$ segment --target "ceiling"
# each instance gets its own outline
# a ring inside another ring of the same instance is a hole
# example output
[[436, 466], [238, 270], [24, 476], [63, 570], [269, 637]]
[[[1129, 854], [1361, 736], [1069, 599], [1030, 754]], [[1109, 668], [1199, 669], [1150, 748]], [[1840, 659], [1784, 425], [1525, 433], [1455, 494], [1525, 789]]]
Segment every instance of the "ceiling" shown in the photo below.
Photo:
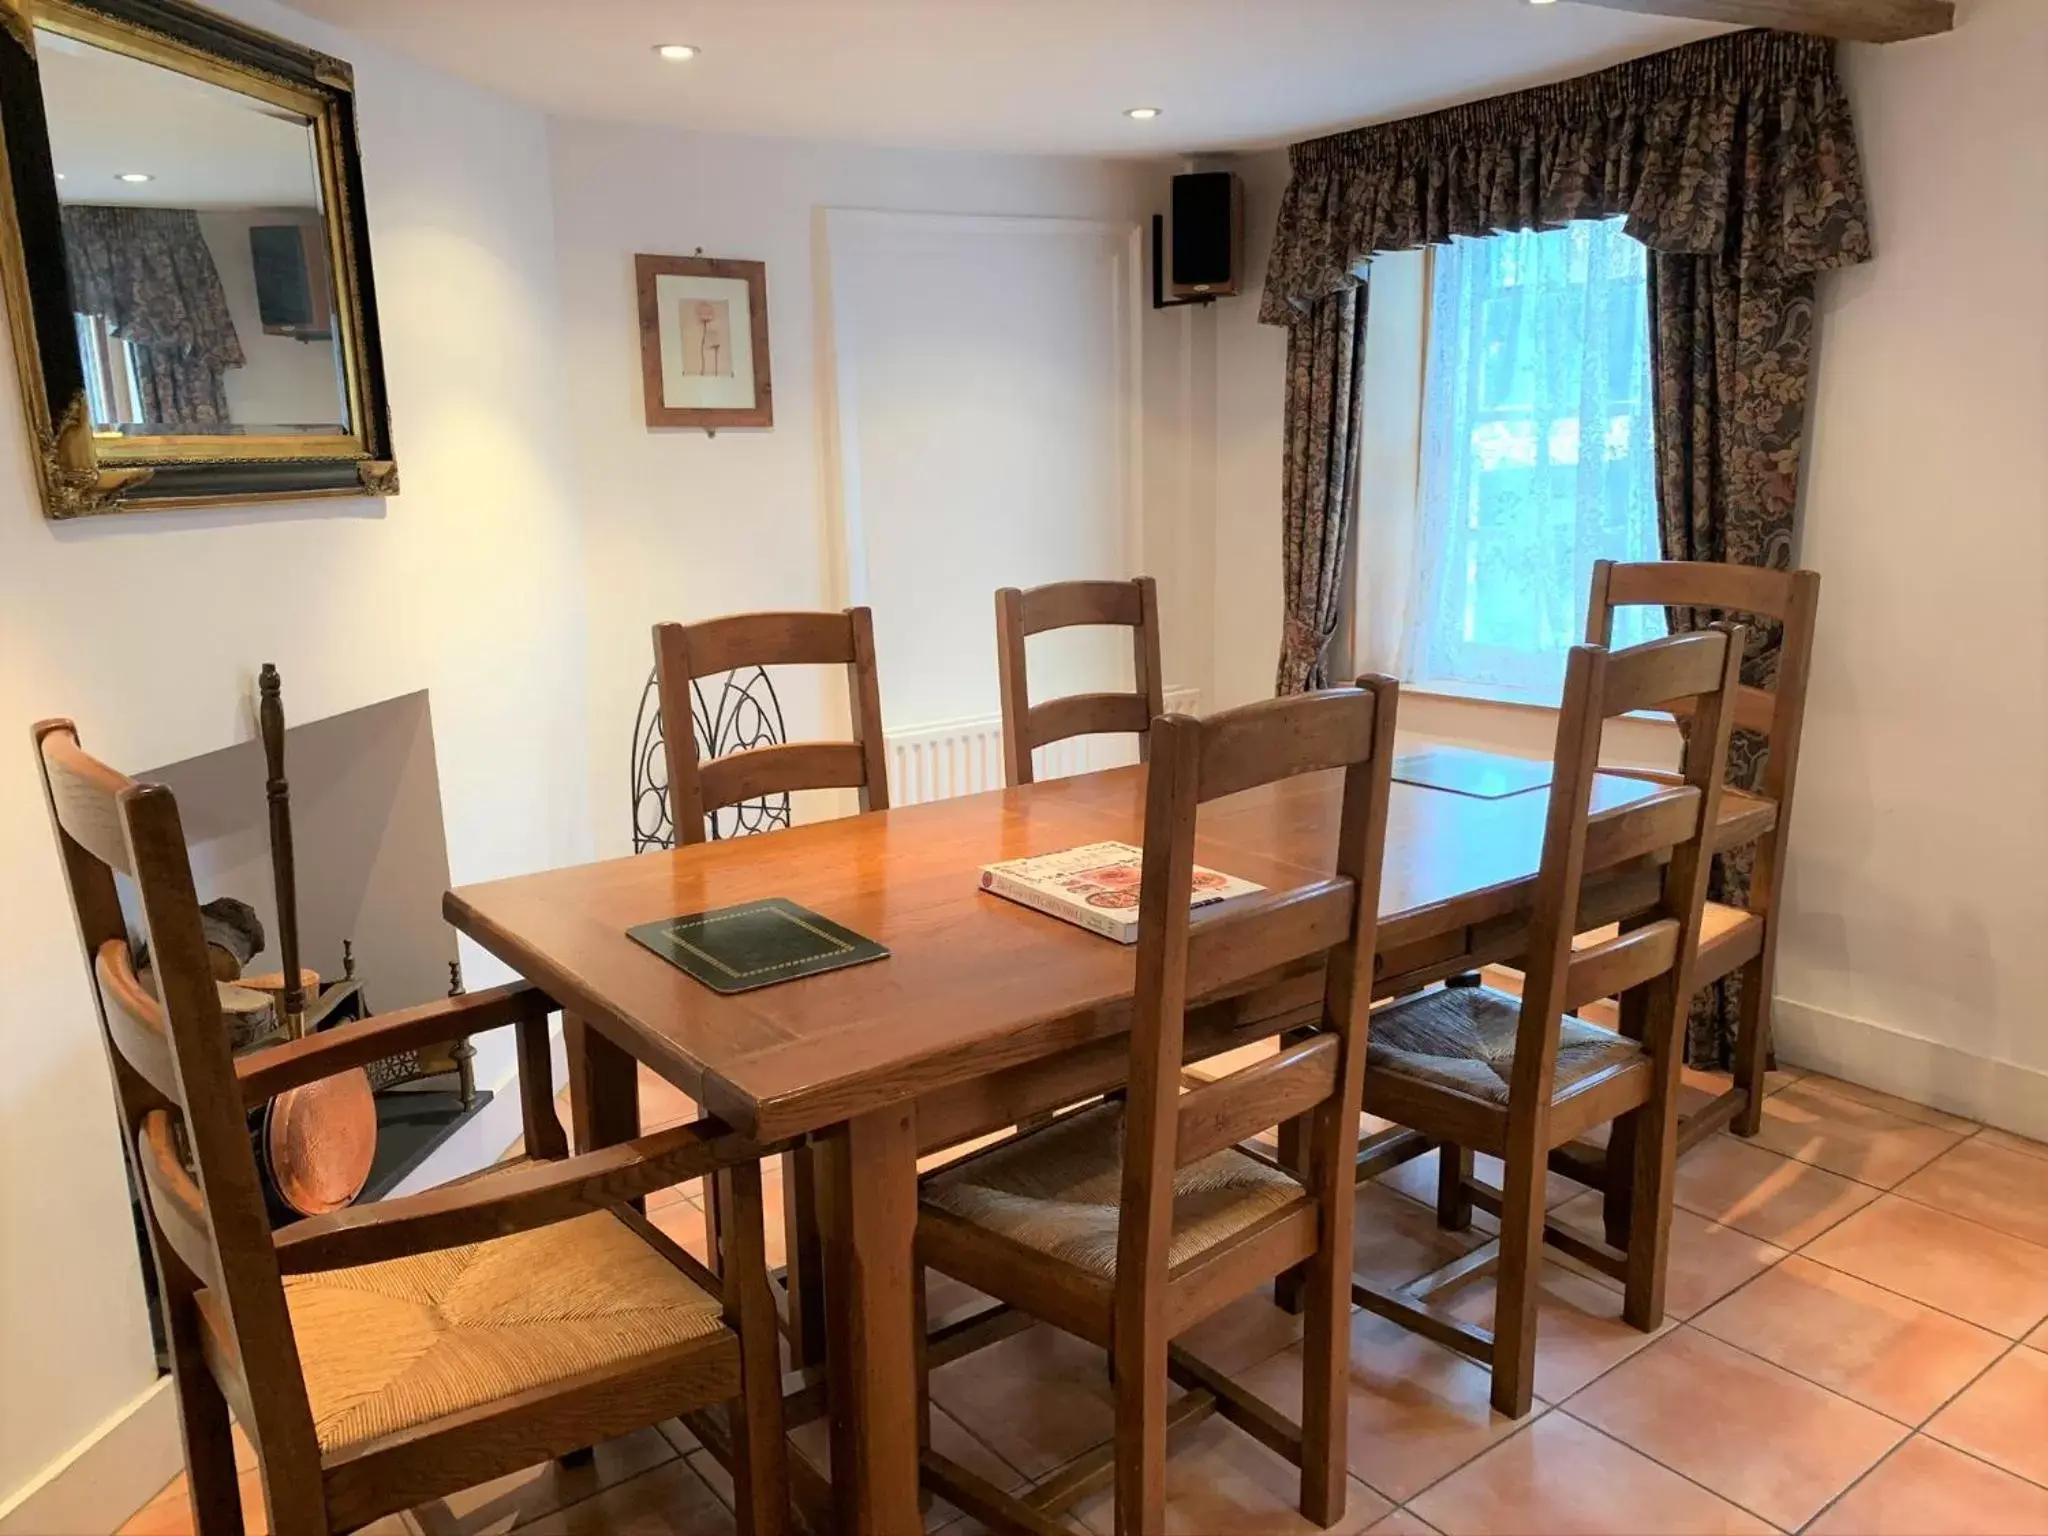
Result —
[[[319, 201], [316, 161], [309, 124], [273, 106], [174, 71], [43, 30], [38, 33], [38, 60], [60, 197], [66, 203], [143, 205], [188, 208], [316, 207]], [[122, 173], [146, 173], [152, 180], [136, 185], [119, 180]]]
[[[1573, 75], [1726, 29], [1578, 5], [1533, 6], [1522, 0], [574, 0], [289, 0], [297, 9], [561, 116], [629, 121], [700, 130], [983, 150], [1145, 157], [1264, 146]], [[702, 55], [681, 65], [656, 58], [654, 45], [693, 43]], [[1124, 108], [1159, 106], [1157, 121], [1132, 122]]]

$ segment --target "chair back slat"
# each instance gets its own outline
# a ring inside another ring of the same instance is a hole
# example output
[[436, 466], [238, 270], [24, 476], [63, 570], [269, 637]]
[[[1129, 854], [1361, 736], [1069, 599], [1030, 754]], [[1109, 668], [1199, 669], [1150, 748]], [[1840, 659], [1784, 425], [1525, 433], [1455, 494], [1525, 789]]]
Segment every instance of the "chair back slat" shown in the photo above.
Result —
[[[1779, 700], [1775, 693], [1749, 685], [1742, 685], [1738, 690], [1732, 707], [1735, 728], [1767, 736], [1771, 734], [1778, 718]], [[1676, 699], [1658, 703], [1651, 708], [1667, 712], [1680, 719], [1690, 719], [1693, 713], [1693, 702], [1687, 699]]]
[[1298, 698], [1279, 698], [1261, 701], [1213, 718], [1203, 736], [1200, 769], [1200, 797], [1204, 802], [1282, 779], [1353, 764], [1371, 757], [1375, 735], [1377, 697], [1363, 690], [1339, 690], [1318, 697], [1333, 699], [1330, 707], [1312, 712], [1300, 709]]
[[1196, 914], [1191, 920], [1186, 957], [1186, 992], [1190, 1000], [1200, 1000], [1235, 984], [1308, 956], [1324, 953], [1343, 940], [1353, 923], [1357, 894], [1355, 883], [1345, 878], [1333, 878], [1268, 897], [1250, 899]]
[[[1392, 679], [1368, 678], [1355, 687], [1253, 705], [1204, 720], [1169, 714], [1154, 720], [1147, 781], [1135, 991], [1129, 1049], [1114, 1329], [1118, 1336], [1163, 1336], [1176, 1170], [1269, 1125], [1310, 1121], [1312, 1193], [1325, 1202], [1323, 1238], [1348, 1253], [1355, 1159], [1398, 693]], [[1342, 810], [1332, 873], [1290, 890], [1223, 904], [1194, 918], [1190, 913], [1199, 808], [1205, 800], [1323, 768], [1342, 770]], [[1180, 1090], [1185, 1017], [1189, 1001], [1318, 951], [1323, 951], [1321, 1014], [1289, 1039], [1280, 1056], [1187, 1095]]]
[[1061, 697], [1032, 707], [1026, 717], [1028, 736], [1039, 744], [1090, 734], [1133, 733], [1143, 735], [1149, 728], [1152, 717], [1146, 700], [1135, 694], [1091, 693]]
[[1726, 640], [1713, 630], [1666, 637], [1621, 651], [1609, 651], [1605, 665], [1600, 708], [1604, 717], [1654, 708], [1668, 701], [1692, 699], [1718, 690]]
[[1589, 816], [1584, 835], [1583, 868], [1587, 875], [1599, 873], [1627, 860], [1671, 848], [1693, 836], [1700, 827], [1702, 796], [1699, 790], [1687, 785], [1671, 787], [1646, 799]]
[[1003, 589], [1015, 593], [1020, 625], [1026, 636], [1060, 628], [1095, 625], [1137, 627], [1146, 621], [1146, 604], [1141, 584], [1146, 578], [1135, 581], [1068, 581], [1025, 590]]
[[848, 743], [801, 742], [746, 749], [701, 765], [700, 783], [707, 810], [766, 796], [804, 789], [859, 788], [866, 782], [866, 761], [860, 746]]
[[[871, 612], [859, 606], [838, 613], [774, 612], [732, 615], [691, 624], [665, 623], [655, 626], [653, 638], [671, 817], [679, 845], [708, 840], [707, 816], [727, 806], [795, 790], [852, 788], [859, 791], [861, 811], [885, 809], [889, 803], [886, 760]], [[851, 739], [847, 742], [799, 742], [749, 749], [707, 762], [701, 761], [692, 710], [692, 686], [697, 679], [743, 669], [782, 665], [844, 665], [847, 678]]]
[[111, 938], [101, 948], [94, 967], [108, 1037], [124, 1061], [168, 1101], [176, 1102], [178, 1090], [170, 1037], [159, 1002], [143, 987], [133, 971], [127, 941]]
[[75, 736], [58, 729], [42, 740], [42, 759], [53, 813], [64, 834], [102, 864], [130, 878], [134, 873], [119, 821], [116, 799], [127, 781], [78, 749]]
[[1184, 1094], [1177, 1106], [1175, 1165], [1180, 1168], [1271, 1127], [1299, 1118], [1329, 1098], [1337, 1089], [1342, 1052], [1339, 1035], [1321, 1033]]
[[[1135, 733], [1141, 762], [1148, 758], [1151, 722], [1165, 711], [1156, 583], [1148, 576], [1128, 581], [1071, 581], [1028, 589], [1004, 588], [995, 594], [1000, 694], [1007, 784], [1013, 787], [1034, 782], [1033, 750], [1080, 735]], [[1034, 706], [1030, 702], [1026, 639], [1031, 635], [1077, 626], [1113, 626], [1131, 629], [1134, 687], [1128, 694], [1083, 694]]]
[[1682, 925], [1675, 918], [1663, 918], [1572, 954], [1567, 970], [1561, 1011], [1573, 1012], [1590, 1001], [1622, 995], [1671, 970], [1677, 961]]
[[[1596, 583], [1604, 566], [1606, 577], [1604, 606], [1660, 606], [1709, 609], [1784, 620], [1792, 610], [1795, 581], [1806, 573], [1711, 561], [1661, 561], [1653, 562], [1601, 562], [1596, 568]], [[1607, 644], [1606, 639], [1595, 639], [1589, 631], [1589, 643]]]
[[159, 1231], [196, 1278], [211, 1289], [222, 1285], [216, 1254], [214, 1236], [200, 1188], [181, 1160], [171, 1112], [156, 1109], [145, 1116], [136, 1138], [136, 1160], [149, 1196], [151, 1214]]
[[[84, 754], [71, 723], [53, 720], [35, 728], [38, 758], [121, 1110], [125, 1143], [133, 1157], [168, 1323], [181, 1348], [193, 1348], [201, 1302], [222, 1320], [245, 1374], [247, 1428], [263, 1454], [269, 1486], [320, 1486], [319, 1449], [213, 970], [178, 806], [168, 788], [134, 781]], [[131, 878], [150, 959], [147, 989], [133, 971], [131, 938], [115, 884], [116, 871]], [[109, 802], [117, 837], [103, 828]], [[91, 812], [81, 818], [81, 785]]]

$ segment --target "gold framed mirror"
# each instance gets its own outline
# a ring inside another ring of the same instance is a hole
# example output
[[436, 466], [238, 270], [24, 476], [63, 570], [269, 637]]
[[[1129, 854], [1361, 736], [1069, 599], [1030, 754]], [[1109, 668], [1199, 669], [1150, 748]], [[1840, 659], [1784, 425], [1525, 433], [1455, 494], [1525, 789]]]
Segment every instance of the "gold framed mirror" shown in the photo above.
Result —
[[0, 0], [0, 268], [46, 515], [57, 517], [317, 496], [389, 495], [397, 492], [360, 174], [352, 76], [347, 64], [177, 0]]

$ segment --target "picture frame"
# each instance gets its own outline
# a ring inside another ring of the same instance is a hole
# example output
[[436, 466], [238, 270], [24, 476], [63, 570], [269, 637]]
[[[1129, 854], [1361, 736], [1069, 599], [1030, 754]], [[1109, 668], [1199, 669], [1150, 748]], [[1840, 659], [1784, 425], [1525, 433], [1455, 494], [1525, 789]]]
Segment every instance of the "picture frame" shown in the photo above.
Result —
[[635, 259], [645, 416], [648, 429], [675, 428], [772, 428], [773, 406], [764, 262], [640, 254]]

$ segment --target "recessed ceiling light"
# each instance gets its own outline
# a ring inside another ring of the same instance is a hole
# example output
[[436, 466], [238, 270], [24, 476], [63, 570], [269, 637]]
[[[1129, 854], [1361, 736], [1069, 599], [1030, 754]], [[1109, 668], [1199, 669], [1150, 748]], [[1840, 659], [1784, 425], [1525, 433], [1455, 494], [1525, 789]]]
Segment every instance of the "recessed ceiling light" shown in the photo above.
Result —
[[700, 51], [696, 46], [682, 43], [670, 43], [657, 46], [654, 51], [663, 59], [674, 62], [681, 62], [695, 58]]
[[1531, 5], [1546, 5], [1555, 3], [1555, 0], [1527, 0]]
[[138, 172], [119, 173], [117, 179], [124, 183], [135, 184], [147, 183], [154, 179], [153, 174]]
[[1124, 115], [1134, 120], [1145, 121], [1155, 119], [1161, 115], [1161, 109], [1153, 106], [1141, 106], [1125, 109]]

